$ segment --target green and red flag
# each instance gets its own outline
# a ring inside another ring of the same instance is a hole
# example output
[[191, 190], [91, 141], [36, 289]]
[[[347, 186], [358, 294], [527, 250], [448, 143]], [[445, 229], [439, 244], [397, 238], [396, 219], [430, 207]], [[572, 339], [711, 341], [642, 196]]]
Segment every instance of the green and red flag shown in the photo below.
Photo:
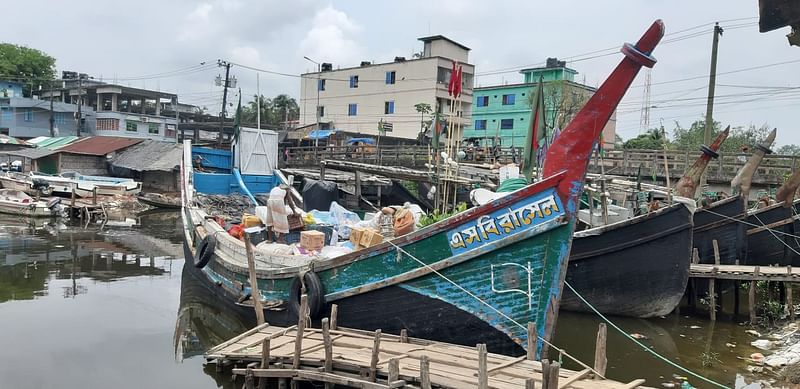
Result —
[[543, 146], [546, 139], [545, 123], [544, 119], [545, 113], [544, 108], [544, 101], [543, 78], [540, 77], [531, 112], [530, 129], [527, 135], [523, 157], [523, 173], [528, 181], [531, 182], [533, 167], [535, 163], [538, 149]]

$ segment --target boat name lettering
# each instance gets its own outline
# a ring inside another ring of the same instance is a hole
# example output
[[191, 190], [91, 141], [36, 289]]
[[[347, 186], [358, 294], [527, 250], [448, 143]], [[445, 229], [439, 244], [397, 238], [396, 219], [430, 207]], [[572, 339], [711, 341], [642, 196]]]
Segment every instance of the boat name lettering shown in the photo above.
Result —
[[477, 246], [482, 243], [493, 241], [516, 233], [555, 218], [563, 213], [563, 208], [553, 189], [535, 196], [521, 201], [511, 207], [495, 211], [491, 214], [482, 215], [475, 221], [461, 227], [457, 230], [448, 232], [451, 251], [455, 253], [467, 250]]

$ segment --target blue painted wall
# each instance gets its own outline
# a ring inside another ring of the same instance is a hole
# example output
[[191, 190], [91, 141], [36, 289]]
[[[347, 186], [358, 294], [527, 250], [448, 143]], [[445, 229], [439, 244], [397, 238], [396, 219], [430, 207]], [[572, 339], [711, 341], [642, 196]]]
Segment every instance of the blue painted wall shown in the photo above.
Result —
[[[198, 155], [203, 158], [201, 164], [205, 168], [215, 172], [194, 172], [194, 185], [196, 190], [201, 193], [212, 194], [220, 194], [241, 193], [236, 179], [230, 171], [232, 157], [230, 151], [197, 147], [193, 147], [192, 152], [193, 158]], [[242, 175], [244, 183], [253, 194], [262, 194], [267, 193], [278, 184], [278, 179], [272, 175]]]

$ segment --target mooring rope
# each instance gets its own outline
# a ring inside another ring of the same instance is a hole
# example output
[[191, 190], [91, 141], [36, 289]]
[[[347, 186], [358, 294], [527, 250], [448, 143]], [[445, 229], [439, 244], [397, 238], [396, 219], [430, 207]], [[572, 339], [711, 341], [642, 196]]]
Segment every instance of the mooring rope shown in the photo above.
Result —
[[585, 304], [596, 314], [612, 327], [625, 337], [627, 338], [655, 357], [685, 373], [711, 384], [721, 388], [731, 389], [730, 387], [703, 376], [688, 369], [672, 361], [658, 353], [646, 345], [640, 342], [623, 330], [601, 313], [580, 294], [565, 280], [564, 284]]
[[[426, 263], [420, 260], [402, 248], [398, 246], [389, 240], [388, 242], [398, 250], [416, 261], [440, 277], [453, 285], [465, 293], [499, 314], [506, 319], [523, 330], [527, 331], [527, 327], [518, 322], [460, 285], [447, 277]], [[559, 361], [562, 354], [583, 367], [590, 370], [600, 378], [605, 379], [605, 376], [590, 366], [569, 354], [563, 349], [559, 348], [542, 337], [536, 334], [536, 337], [550, 347], [559, 352]]]
[[771, 230], [778, 234], [794, 237], [795, 239], [800, 238], [800, 236], [780, 231], [773, 230], [769, 228], [764, 225], [759, 225], [745, 221], [746, 220], [739, 219], [715, 212], [708, 209], [698, 209], [698, 212], [702, 210], [703, 211], [708, 212], [715, 215], [720, 216], [726, 219], [734, 221], [753, 227], [764, 227], [769, 230]]
[[[778, 237], [773, 231], [772, 229], [766, 227], [766, 226], [763, 221], [759, 218], [757, 214], [753, 214], [753, 215], [762, 225], [768, 231], [769, 231], [772, 236], [782, 244], [794, 252], [795, 254], [800, 255], [800, 253]], [[795, 236], [795, 240], [797, 239]]]

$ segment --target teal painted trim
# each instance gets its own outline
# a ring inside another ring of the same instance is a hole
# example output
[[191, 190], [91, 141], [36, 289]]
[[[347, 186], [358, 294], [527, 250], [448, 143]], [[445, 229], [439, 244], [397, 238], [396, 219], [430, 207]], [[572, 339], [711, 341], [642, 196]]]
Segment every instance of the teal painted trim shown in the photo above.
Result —
[[[567, 224], [557, 219], [553, 219], [515, 235], [509, 236], [495, 242], [489, 244], [485, 244], [469, 251], [461, 253], [437, 262], [428, 265], [438, 271], [454, 266], [480, 256], [488, 254], [495, 250], [530, 238]], [[400, 283], [414, 273], [424, 268], [417, 268], [379, 281], [364, 284], [351, 288], [332, 293], [326, 294], [326, 301], [332, 301], [362, 293], [364, 289], [372, 290]], [[427, 273], [433, 273], [428, 268]]]

